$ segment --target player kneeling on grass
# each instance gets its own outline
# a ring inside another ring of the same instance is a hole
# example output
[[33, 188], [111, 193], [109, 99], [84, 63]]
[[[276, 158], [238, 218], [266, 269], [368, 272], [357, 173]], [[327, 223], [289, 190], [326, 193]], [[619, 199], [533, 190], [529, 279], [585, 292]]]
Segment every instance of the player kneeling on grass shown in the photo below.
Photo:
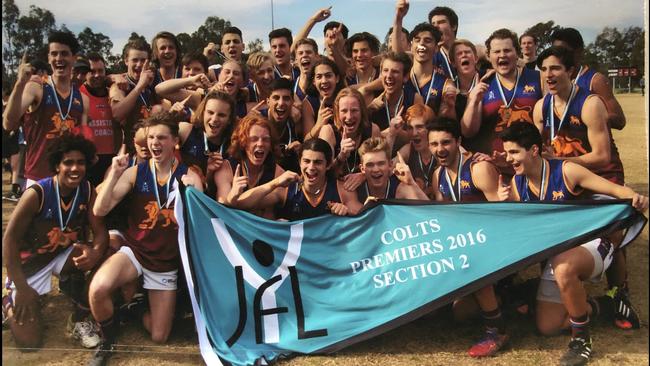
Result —
[[171, 330], [175, 306], [179, 257], [177, 240], [178, 226], [173, 214], [179, 177], [185, 185], [191, 185], [202, 191], [203, 187], [199, 176], [185, 165], [174, 158], [174, 148], [179, 141], [178, 124], [174, 123], [174, 118], [168, 111], [153, 115], [145, 120], [147, 144], [152, 156], [149, 160], [128, 168], [130, 158], [125, 154], [114, 157], [110, 172], [92, 210], [99, 216], [105, 215], [129, 194], [129, 206], [126, 229], [123, 233], [124, 245], [104, 262], [91, 282], [89, 293], [91, 310], [101, 329], [102, 342], [91, 360], [89, 365], [104, 365], [112, 353], [119, 322], [114, 317], [112, 295], [122, 287], [129, 284], [140, 276], [144, 278], [144, 289], [148, 290], [149, 310], [143, 315], [143, 324], [150, 333], [153, 342], [165, 343]]
[[[591, 280], [599, 280], [611, 262], [616, 245], [603, 238], [598, 238], [582, 245], [568, 250], [550, 259], [542, 274], [537, 296], [537, 327], [542, 334], [554, 334], [570, 326], [572, 335], [568, 350], [560, 360], [560, 365], [583, 365], [587, 363], [592, 353], [592, 341], [588, 331], [589, 319], [608, 312], [613, 306], [613, 300], [607, 296], [602, 296], [595, 299], [588, 298], [582, 281]], [[510, 183], [502, 184], [499, 188], [499, 195], [502, 200], [527, 201], [559, 201], [575, 199], [582, 190], [588, 190], [622, 199], [632, 199], [632, 206], [643, 213], [648, 207], [648, 198], [637, 193], [631, 189], [611, 182], [597, 175], [580, 165], [566, 160], [546, 159], [541, 157], [542, 139], [536, 127], [528, 123], [514, 123], [502, 133], [507, 162], [512, 165], [516, 174]]]
[[[2, 298], [3, 324], [5, 317], [18, 347], [27, 349], [39, 348], [43, 339], [40, 296], [49, 293], [51, 289], [51, 275], [63, 277], [67, 276], [69, 280], [60, 282], [60, 289], [72, 299], [76, 306], [68, 324], [73, 336], [87, 348], [93, 348], [101, 341], [92, 322], [85, 320], [89, 313], [84, 272], [93, 269], [99, 264], [108, 244], [108, 234], [102, 220], [93, 214], [91, 208], [95, 199], [94, 188], [85, 178], [89, 162], [96, 156], [93, 143], [80, 136], [64, 135], [53, 143], [48, 155], [50, 167], [57, 175], [42, 179], [25, 191], [10, 219], [3, 240], [3, 255], [7, 271], [6, 286], [9, 294]], [[92, 232], [93, 241], [89, 242], [88, 226]]]
[[[459, 124], [456, 120], [444, 117], [438, 117], [434, 122], [427, 125], [428, 147], [431, 153], [439, 165], [430, 177], [436, 201], [472, 202], [499, 201], [498, 186], [499, 174], [495, 165], [487, 161], [482, 161], [470, 152], [461, 149], [462, 138]], [[479, 310], [483, 319], [485, 330], [484, 337], [468, 350], [468, 354], [473, 357], [493, 356], [506, 345], [509, 339], [506, 330], [506, 323], [503, 316], [492, 284], [477, 291], [471, 296], [456, 300], [453, 305], [454, 316], [458, 319], [462, 319], [469, 313]]]

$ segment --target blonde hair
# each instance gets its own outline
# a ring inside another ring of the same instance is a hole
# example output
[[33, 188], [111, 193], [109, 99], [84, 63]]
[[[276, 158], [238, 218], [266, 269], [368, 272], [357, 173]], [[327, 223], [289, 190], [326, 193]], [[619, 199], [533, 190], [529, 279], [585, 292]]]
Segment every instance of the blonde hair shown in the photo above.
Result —
[[368, 119], [368, 112], [366, 106], [365, 100], [362, 94], [356, 89], [346, 87], [339, 92], [336, 97], [333, 105], [334, 107], [334, 123], [337, 129], [341, 129], [342, 125], [339, 114], [339, 106], [340, 100], [344, 97], [352, 97], [358, 100], [361, 115], [361, 121], [358, 128], [361, 130], [370, 126], [370, 123]]
[[388, 160], [392, 159], [391, 158], [391, 148], [386, 139], [382, 137], [370, 137], [362, 142], [361, 146], [358, 149], [358, 153], [363, 161], [363, 157], [366, 153], [377, 152], [384, 152]]
[[463, 45], [469, 47], [473, 52], [476, 57], [478, 57], [476, 46], [470, 41], [466, 39], [456, 39], [453, 43], [450, 49], [449, 56], [450, 61], [455, 64], [455, 51], [457, 47], [458, 46]]
[[270, 53], [266, 52], [256, 52], [249, 55], [246, 64], [250, 72], [253, 73], [261, 67], [263, 63], [267, 61], [272, 62], [272, 58]]

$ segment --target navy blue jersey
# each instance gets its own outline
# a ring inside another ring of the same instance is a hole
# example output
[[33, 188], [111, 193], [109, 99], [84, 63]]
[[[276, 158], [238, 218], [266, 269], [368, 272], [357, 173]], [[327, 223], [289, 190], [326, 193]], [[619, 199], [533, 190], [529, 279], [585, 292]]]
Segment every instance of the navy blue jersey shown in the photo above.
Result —
[[576, 77], [573, 81], [575, 85], [579, 86], [582, 89], [590, 91], [588, 92], [593, 92], [593, 87], [592, 83], [595, 75], [596, 75], [597, 71], [593, 69], [586, 65], [582, 65], [578, 71], [578, 75]]
[[[515, 198], [520, 201], [562, 201], [572, 199], [576, 199], [581, 192], [575, 192], [570, 190], [567, 185], [564, 177], [563, 170], [565, 160], [551, 159], [548, 160], [544, 159], [545, 171], [544, 183], [541, 192], [535, 193], [531, 189], [526, 175], [515, 175], [513, 178], [514, 182]], [[543, 196], [539, 197], [541, 193]]]
[[407, 109], [413, 105], [415, 96], [415, 91], [411, 90], [407, 90], [406, 84], [403, 90], [403, 99], [399, 107], [394, 110], [389, 110], [385, 106], [375, 111], [369, 116], [369, 120], [377, 125], [382, 131], [389, 127], [389, 123], [391, 118], [395, 116], [396, 111], [398, 111], [402, 105], [402, 117], [404, 117]]
[[429, 107], [433, 109], [436, 114], [439, 113], [440, 106], [443, 94], [443, 90], [447, 82], [453, 82], [452, 80], [447, 78], [445, 74], [439, 69], [434, 69], [432, 76], [421, 88], [419, 85], [421, 81], [417, 79], [414, 73], [412, 72], [409, 79], [404, 86], [405, 93], [413, 94], [413, 99], [416, 94], [420, 94], [423, 100]]
[[[205, 154], [206, 150], [206, 139], [203, 128], [193, 127], [185, 141], [181, 147], [180, 152], [183, 163], [189, 166], [197, 166], [205, 175], [207, 168], [208, 156]], [[218, 152], [222, 154], [222, 157], [226, 158], [230, 141], [228, 138], [224, 138], [225, 141], [220, 145], [215, 144], [208, 140], [207, 150], [210, 152]], [[230, 135], [229, 130], [223, 132], [224, 137]]]
[[[383, 197], [376, 197], [383, 199], [396, 199], [396, 192], [398, 187], [400, 183], [399, 179], [395, 175], [391, 175], [389, 178], [386, 189], [385, 196]], [[369, 195], [369, 188], [367, 182], [358, 187], [356, 191], [359, 202], [364, 204]]]
[[448, 57], [445, 51], [441, 47], [438, 52], [434, 55], [433, 59], [433, 63], [436, 67], [443, 74], [448, 78], [455, 80], [457, 76], [456, 71]]
[[[297, 67], [292, 67], [291, 72], [291, 76], [289, 80], [293, 81], [297, 80], [300, 75], [300, 69]], [[282, 73], [278, 68], [277, 66], [274, 66], [274, 76], [275, 80], [277, 80], [284, 77]]]
[[337, 182], [335, 178], [327, 178], [325, 189], [315, 201], [311, 203], [305, 194], [301, 184], [298, 182], [292, 183], [287, 189], [287, 194], [283, 206], [278, 209], [278, 217], [287, 219], [292, 221], [301, 219], [305, 219], [315, 217], [329, 213], [327, 202], [341, 202], [337, 186]]
[[[88, 224], [88, 212], [92, 186], [88, 181], [84, 180], [80, 183], [78, 197], [74, 201], [75, 192], [65, 199], [57, 194], [54, 177], [48, 177], [40, 180], [30, 188], [37, 191], [40, 200], [38, 213], [30, 220], [29, 229], [19, 241], [20, 254], [22, 269], [26, 276], [30, 276], [36, 273], [76, 241], [85, 241], [89, 239], [86, 231]], [[59, 219], [58, 211], [60, 207], [62, 223]], [[66, 227], [62, 230], [60, 225], [61, 223]]]
[[447, 177], [446, 167], [441, 166], [438, 173], [438, 188], [446, 201], [467, 202], [487, 201], [487, 199], [482, 191], [477, 188], [473, 180], [471, 168], [475, 162], [473, 156], [463, 162], [459, 173], [460, 179], [456, 178], [454, 182], [450, 182]]
[[[346, 165], [342, 172], [345, 175], [358, 172], [360, 169], [361, 158], [358, 153], [358, 146], [354, 151], [350, 153], [346, 162]], [[335, 125], [331, 125], [334, 132], [335, 138], [334, 156], [338, 156], [341, 150], [342, 133], [339, 130]], [[372, 126], [363, 127], [362, 125], [358, 127], [362, 129], [361, 132], [361, 136], [360, 141], [362, 142], [371, 137], [372, 133]]]
[[[568, 109], [565, 116], [559, 116], [556, 112], [550, 113], [552, 106], [551, 104], [552, 94], [546, 94], [543, 101], [543, 105], [542, 109], [544, 126], [542, 133], [544, 143], [553, 147], [555, 157], [575, 157], [583, 155], [592, 151], [589, 141], [588, 134], [588, 129], [582, 119], [582, 112], [585, 102], [592, 97], [600, 98], [595, 94], [591, 94], [588, 90], [577, 86], [574, 91], [574, 95], [569, 102]], [[594, 173], [617, 184], [624, 185], [624, 176], [623, 165], [610, 131], [609, 130], [611, 159], [609, 163], [600, 168], [592, 169]]]

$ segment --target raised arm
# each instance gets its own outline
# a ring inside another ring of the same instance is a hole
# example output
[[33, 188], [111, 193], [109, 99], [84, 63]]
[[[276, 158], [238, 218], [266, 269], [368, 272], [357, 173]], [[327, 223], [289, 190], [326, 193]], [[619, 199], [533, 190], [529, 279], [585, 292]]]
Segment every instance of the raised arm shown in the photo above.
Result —
[[137, 171], [137, 166], [128, 168], [129, 158], [128, 154], [124, 154], [113, 157], [111, 168], [110, 172], [103, 183], [101, 190], [99, 190], [97, 198], [93, 206], [93, 213], [97, 216], [106, 216], [132, 189], [135, 183]]
[[392, 43], [391, 47], [394, 52], [404, 52], [408, 51], [403, 47], [405, 46], [400, 42], [400, 37], [402, 30], [403, 19], [407, 14], [409, 9], [409, 5], [408, 0], [397, 0], [395, 17], [394, 18], [392, 32], [390, 37]]
[[331, 13], [331, 6], [327, 8], [323, 8], [319, 10], [313, 15], [309, 18], [301, 30], [297, 34], [294, 38], [290, 50], [292, 54], [295, 52], [295, 45], [299, 40], [307, 38], [315, 24], [325, 20], [330, 17]]
[[17, 78], [18, 78], [10, 95], [3, 116], [3, 126], [5, 130], [10, 131], [16, 130], [20, 125], [20, 118], [23, 116], [30, 106], [37, 107], [42, 96], [42, 86], [35, 82], [30, 82], [33, 71], [33, 67], [28, 63], [26, 54], [24, 54], [18, 69]]
[[133, 90], [126, 95], [117, 85], [113, 85], [110, 90], [109, 95], [111, 102], [111, 106], [113, 118], [119, 121], [123, 121], [134, 108], [140, 95], [152, 82], [154, 77], [154, 72], [150, 69], [148, 59], [144, 64], [138, 81]]

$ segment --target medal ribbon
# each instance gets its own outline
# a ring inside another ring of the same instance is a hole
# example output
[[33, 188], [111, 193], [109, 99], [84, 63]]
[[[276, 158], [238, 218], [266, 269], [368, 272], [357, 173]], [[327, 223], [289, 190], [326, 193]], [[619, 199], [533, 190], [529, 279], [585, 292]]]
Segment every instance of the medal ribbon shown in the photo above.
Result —
[[[390, 177], [389, 177], [385, 194], [384, 199], [387, 199], [390, 190], [390, 186], [391, 182], [390, 181]], [[368, 197], [370, 196], [369, 189], [367, 181], [366, 180], [365, 185], [366, 197]]]
[[562, 126], [565, 121], [572, 102], [575, 96], [576, 92], [576, 84], [572, 84], [569, 98], [566, 103], [565, 108], [560, 119], [557, 129], [555, 129], [555, 116], [554, 99], [554, 95], [551, 95], [551, 100], [549, 104], [549, 115], [550, 123], [551, 141], [554, 141]]
[[513, 89], [513, 93], [511, 97], [510, 101], [507, 101], [501, 84], [498, 76], [494, 79], [496, 79], [498, 89], [502, 100], [505, 106], [505, 108], [510, 108], [511, 105], [515, 98], [519, 81], [520, 79], [520, 74], [517, 68], [516, 73], [516, 81]]
[[454, 202], [459, 202], [461, 199], [461, 172], [463, 161], [463, 156], [459, 149], [458, 151], [459, 155], [459, 161], [457, 173], [457, 179], [456, 177], [458, 194], [457, 197], [454, 191], [454, 186], [452, 185], [450, 177], [448, 173], [447, 169], [445, 169], [445, 176], [452, 198]]
[[[211, 151], [209, 149], [209, 142], [207, 136], [208, 135], [204, 132], [203, 131], [204, 147], [204, 153], [205, 155], [209, 155]], [[219, 152], [222, 156], [223, 155], [223, 151], [224, 143], [222, 142], [219, 148]]]
[[71, 110], [72, 103], [74, 95], [74, 90], [71, 86], [70, 90], [69, 101], [67, 110], [65, 115], [63, 114], [60, 103], [59, 98], [56, 87], [53, 80], [52, 75], [51, 77], [50, 75], [48, 80], [50, 85], [53, 89], [54, 90], [56, 106], [62, 120], [66, 120]]
[[76, 189], [71, 208], [67, 218], [64, 223], [63, 218], [61, 204], [61, 200], [59, 186], [58, 178], [57, 178], [54, 186], [57, 199], [57, 211], [60, 230], [63, 231], [67, 228], [67, 226], [74, 215], [74, 210], [75, 210], [79, 194], [80, 189], [79, 185]]
[[425, 187], [428, 187], [429, 185], [431, 169], [433, 165], [434, 161], [434, 157], [432, 155], [426, 171], [424, 169], [424, 165], [422, 161], [420, 153], [418, 151], [418, 158], [420, 169], [422, 172], [424, 176], [425, 183]]
[[[395, 113], [394, 115], [396, 116], [404, 97], [404, 92], [402, 89], [402, 92], [399, 98], [395, 107]], [[388, 124], [390, 124], [391, 117], [388, 105], [388, 99], [389, 98], [385, 97], [385, 109], [387, 117]]]
[[435, 73], [435, 69], [432, 73], [432, 75], [429, 86], [426, 96], [421, 94], [420, 89], [420, 87], [416, 76], [414, 72], [412, 70], [411, 75], [411, 80], [412, 82], [415, 86], [419, 94], [420, 93], [425, 99], [425, 105], [429, 104], [428, 103], [429, 97], [430, 97], [432, 88], [434, 84], [436, 72]]
[[[162, 206], [158, 190], [158, 183], [156, 170], [155, 163], [152, 158], [150, 161], [150, 166], [154, 183], [154, 187], [155, 187], [154, 191], [156, 199], [159, 209], [167, 208], [167, 202]], [[170, 184], [172, 176], [175, 160], [173, 159], [171, 164], [170, 171], [165, 184], [166, 196], [167, 201], [169, 197]]]
[[573, 82], [574, 85], [577, 85], [578, 81], [582, 75], [581, 75], [583, 70], [583, 66], [580, 66], [579, 70], [578, 71], [577, 75], [574, 81]]
[[[538, 199], [538, 200], [543, 201], [546, 193], [545, 191], [546, 185], [546, 160], [542, 158], [542, 175], [541, 180], [540, 193]], [[530, 190], [528, 176], [526, 176], [525, 181], [526, 193], [526, 197], [524, 197], [524, 201], [530, 201]]]
[[448, 55], [447, 54], [441, 46], [439, 49], [439, 52], [441, 52], [443, 56], [443, 59], [449, 75], [452, 80], [455, 81], [458, 79], [458, 76], [454, 74], [450, 64]]

